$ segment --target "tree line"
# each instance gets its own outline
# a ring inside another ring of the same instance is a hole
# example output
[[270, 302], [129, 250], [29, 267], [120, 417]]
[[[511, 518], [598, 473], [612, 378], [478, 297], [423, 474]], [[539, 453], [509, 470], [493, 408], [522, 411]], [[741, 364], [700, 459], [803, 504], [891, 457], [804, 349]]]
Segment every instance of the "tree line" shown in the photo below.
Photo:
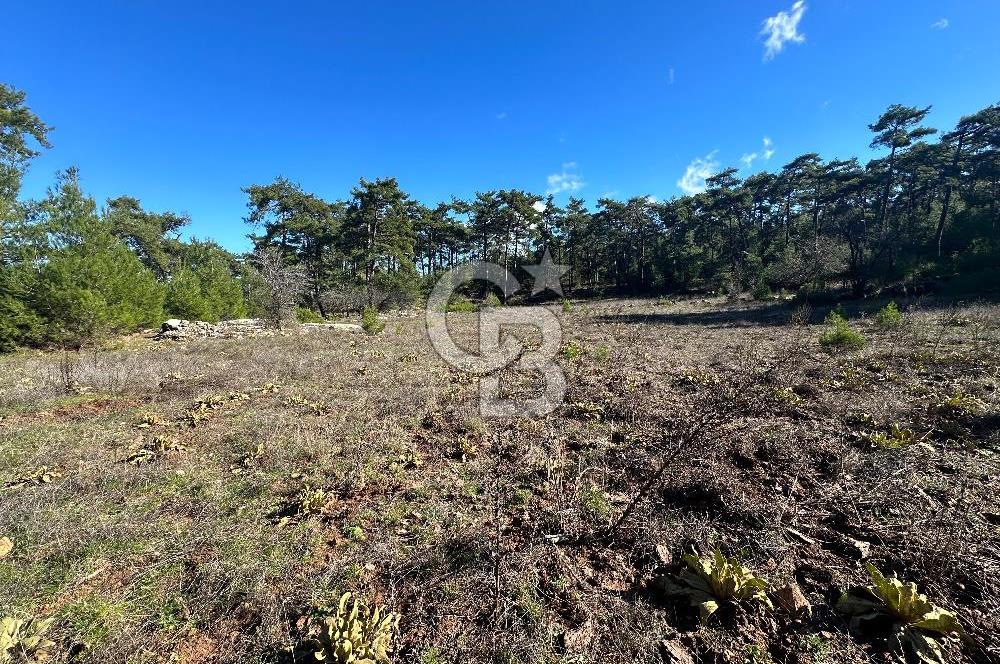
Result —
[[187, 215], [147, 211], [136, 198], [121, 196], [99, 205], [82, 191], [76, 169], [63, 171], [42, 200], [20, 200], [20, 182], [31, 160], [47, 147], [50, 128], [29, 110], [24, 93], [0, 83], [0, 349], [44, 343], [79, 344], [105, 334], [158, 325], [167, 316], [211, 321], [253, 315], [280, 320], [299, 306], [301, 315], [325, 315], [371, 307], [407, 306], [418, 300], [441, 271], [472, 259], [492, 261], [512, 270], [536, 262], [547, 247], [557, 262], [571, 266], [563, 286], [578, 293], [752, 292], [762, 297], [777, 289], [809, 293], [842, 286], [859, 296], [890, 287], [917, 288], [944, 280], [980, 288], [998, 286], [1000, 198], [1000, 103], [975, 112], [944, 133], [924, 125], [930, 109], [892, 105], [868, 127], [881, 156], [862, 164], [857, 158], [826, 160], [814, 152], [798, 156], [779, 170], [742, 177], [733, 167], [707, 178], [704, 192], [660, 202], [645, 195], [622, 200], [601, 197], [593, 208], [577, 197], [560, 207], [552, 197], [521, 190], [492, 190], [427, 206], [407, 195], [394, 178], [361, 179], [346, 200], [328, 201], [285, 178], [245, 188], [251, 254], [235, 255], [213, 242], [181, 239]]

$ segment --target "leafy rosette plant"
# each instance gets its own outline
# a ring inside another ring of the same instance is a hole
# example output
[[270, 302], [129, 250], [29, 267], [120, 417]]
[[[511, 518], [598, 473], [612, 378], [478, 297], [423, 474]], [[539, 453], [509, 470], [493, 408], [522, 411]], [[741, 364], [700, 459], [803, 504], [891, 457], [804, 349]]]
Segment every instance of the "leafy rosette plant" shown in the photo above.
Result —
[[375, 664], [388, 662], [393, 640], [399, 630], [400, 613], [387, 612], [381, 608], [370, 609], [348, 591], [341, 596], [336, 613], [310, 619], [309, 631], [312, 637], [306, 644], [316, 660], [341, 664]]
[[837, 603], [837, 609], [851, 617], [850, 628], [863, 637], [884, 639], [889, 648], [901, 662], [917, 662], [921, 664], [945, 664], [944, 656], [939, 640], [953, 634], [960, 635], [965, 634], [954, 614], [931, 603], [926, 595], [919, 593], [915, 583], [904, 583], [893, 577], [884, 577], [879, 570], [869, 563], [866, 567], [874, 585], [853, 588], [844, 593]]
[[33, 619], [19, 619], [11, 617], [5, 617], [0, 620], [0, 664], [6, 664], [10, 662], [31, 662], [43, 658], [47, 649], [52, 647], [56, 644], [44, 637], [53, 622], [53, 618], [43, 620]]
[[675, 578], [664, 580], [664, 587], [668, 593], [688, 597], [692, 606], [697, 606], [701, 621], [705, 623], [719, 608], [721, 603], [734, 603], [750, 601], [756, 601], [768, 607], [774, 608], [766, 593], [768, 586], [767, 582], [754, 574], [751, 570], [741, 565], [735, 559], [727, 558], [717, 548], [711, 556], [704, 557], [688, 554], [682, 557], [686, 566]]

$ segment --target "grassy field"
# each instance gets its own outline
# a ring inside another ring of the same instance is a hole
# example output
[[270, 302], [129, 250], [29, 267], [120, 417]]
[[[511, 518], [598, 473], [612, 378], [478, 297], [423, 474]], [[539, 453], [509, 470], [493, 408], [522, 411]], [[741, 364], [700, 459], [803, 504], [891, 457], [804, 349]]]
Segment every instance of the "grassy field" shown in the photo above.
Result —
[[[820, 345], [825, 312], [796, 310], [790, 304], [696, 299], [595, 301], [554, 308], [563, 321], [567, 403], [548, 418], [486, 422], [477, 415], [477, 383], [436, 357], [420, 318], [390, 319], [380, 336], [317, 332], [257, 339], [160, 342], [133, 336], [108, 349], [69, 356], [30, 351], [0, 358], [0, 532], [14, 547], [0, 562], [0, 616], [53, 618], [47, 655], [54, 661], [141, 662], [311, 661], [303, 645], [315, 614], [347, 591], [402, 615], [393, 662], [663, 662], [668, 647], [704, 662], [884, 662], [833, 607], [843, 588], [867, 582], [866, 562], [916, 584], [933, 602], [954, 611], [969, 637], [943, 645], [948, 661], [995, 662], [1000, 655], [1000, 307], [926, 302], [907, 311], [902, 323], [879, 325], [872, 309], [847, 311], [851, 329], [864, 335], [864, 347]], [[682, 553], [710, 554], [716, 547], [768, 581], [771, 591], [794, 584], [813, 606], [807, 612], [749, 601], [725, 606], [702, 626], [693, 607], [662, 589], [683, 568]], [[476, 313], [451, 314], [458, 336], [472, 337]], [[509, 391], [528, 390], [527, 376], [504, 376]]]

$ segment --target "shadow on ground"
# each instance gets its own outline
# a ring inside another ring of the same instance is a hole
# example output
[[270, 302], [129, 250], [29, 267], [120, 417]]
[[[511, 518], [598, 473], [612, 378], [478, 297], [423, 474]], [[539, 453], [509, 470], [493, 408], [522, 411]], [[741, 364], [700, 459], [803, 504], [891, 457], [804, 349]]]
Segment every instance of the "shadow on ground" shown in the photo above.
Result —
[[700, 325], [710, 327], [775, 326], [787, 325], [792, 310], [785, 302], [759, 306], [737, 306], [730, 309], [708, 308], [704, 311], [694, 311], [670, 313], [666, 312], [606, 314], [597, 317], [600, 322], [681, 325]]

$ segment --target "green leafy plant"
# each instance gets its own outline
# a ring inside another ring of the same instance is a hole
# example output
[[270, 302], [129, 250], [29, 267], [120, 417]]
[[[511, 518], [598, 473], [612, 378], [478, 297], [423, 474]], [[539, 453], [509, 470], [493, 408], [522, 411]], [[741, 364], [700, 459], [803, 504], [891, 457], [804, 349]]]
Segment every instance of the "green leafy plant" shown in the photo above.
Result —
[[446, 310], [449, 313], [470, 313], [475, 312], [479, 309], [476, 304], [467, 298], [461, 296], [457, 296], [448, 303]]
[[904, 323], [904, 318], [894, 301], [892, 301], [877, 312], [875, 316], [876, 321], [879, 327], [886, 329], [898, 328]]
[[376, 335], [382, 332], [385, 327], [385, 323], [381, 321], [375, 308], [373, 307], [365, 307], [362, 318], [362, 327], [365, 332], [370, 335]]
[[382, 608], [371, 609], [349, 592], [341, 596], [336, 612], [322, 611], [309, 618], [308, 631], [310, 638], [306, 644], [316, 660], [344, 664], [372, 664], [388, 662], [393, 640], [399, 630], [400, 613], [387, 612]]
[[483, 306], [490, 307], [500, 307], [504, 305], [499, 298], [495, 293], [491, 291], [486, 297], [483, 302]]
[[582, 356], [583, 352], [582, 346], [577, 341], [570, 341], [562, 346], [560, 352], [563, 357], [570, 360], [575, 360]]
[[781, 388], [774, 388], [774, 395], [776, 399], [788, 405], [793, 406], [801, 404], [803, 401], [802, 397], [797, 394], [792, 387], [783, 387]]
[[211, 412], [208, 408], [196, 407], [185, 412], [183, 420], [187, 425], [193, 428], [198, 426], [201, 422], [205, 422], [211, 418]]
[[334, 499], [333, 494], [320, 487], [314, 488], [307, 484], [300, 492], [296, 498], [294, 504], [295, 511], [300, 514], [318, 514], [323, 513]]
[[166, 420], [159, 414], [154, 412], [144, 412], [139, 415], [137, 428], [148, 428], [156, 426], [162, 426], [167, 424]]
[[773, 292], [768, 283], [765, 279], [759, 279], [752, 289], [751, 294], [754, 300], [762, 301], [763, 300], [771, 300], [774, 296]]
[[562, 313], [566, 314], [571, 313], [573, 308], [572, 304], [569, 300], [564, 298], [561, 303]]
[[606, 521], [610, 519], [611, 513], [611, 505], [607, 493], [602, 490], [593, 484], [589, 484], [582, 489], [580, 493], [580, 499], [583, 507], [591, 516], [600, 521]]
[[941, 415], [954, 417], [957, 416], [974, 415], [984, 410], [985, 404], [978, 398], [960, 392], [956, 392], [951, 396], [935, 406], [934, 410]]
[[326, 322], [322, 315], [307, 307], [299, 307], [296, 309], [295, 316], [298, 323], [322, 323]]
[[944, 658], [939, 639], [954, 634], [963, 635], [963, 630], [954, 614], [931, 603], [925, 595], [920, 593], [914, 583], [904, 583], [893, 577], [886, 577], [869, 562], [866, 566], [873, 585], [853, 588], [843, 593], [836, 606], [839, 611], [851, 617], [850, 628], [861, 636], [884, 639], [886, 644], [901, 662], [915, 661], [921, 664], [944, 664]]
[[826, 321], [827, 328], [820, 337], [819, 341], [820, 345], [827, 348], [850, 349], [861, 349], [865, 344], [865, 339], [861, 334], [851, 328], [846, 318], [838, 312], [834, 311], [827, 316]]
[[172, 452], [187, 452], [188, 448], [177, 439], [173, 439], [162, 436], [155, 436], [149, 443], [144, 443], [141, 435], [138, 441], [139, 445], [129, 456], [124, 459], [125, 462], [136, 466], [146, 463], [151, 462], [163, 457]]
[[9, 481], [0, 487], [4, 490], [16, 489], [25, 486], [37, 484], [50, 484], [63, 476], [61, 471], [47, 466], [42, 466], [37, 469], [29, 472], [19, 477]]
[[680, 375], [675, 378], [675, 384], [682, 386], [712, 386], [721, 384], [721, 378], [715, 374], [703, 371], [693, 371], [693, 372]]
[[876, 432], [869, 435], [869, 440], [874, 444], [881, 447], [892, 449], [899, 449], [916, 443], [918, 439], [912, 430], [904, 428], [897, 424], [892, 424], [888, 433], [882, 432]]
[[597, 362], [602, 363], [608, 360], [610, 352], [608, 347], [604, 344], [600, 344], [595, 348], [594, 353], [594, 357]]
[[4, 617], [0, 622], [0, 664], [6, 664], [14, 662], [28, 662], [37, 661], [44, 658], [44, 651], [54, 646], [54, 642], [46, 639], [45, 635], [53, 622], [53, 618], [43, 620], [33, 619], [19, 619], [11, 617]]
[[733, 603], [749, 601], [759, 602], [769, 608], [773, 608], [773, 604], [766, 594], [768, 583], [732, 558], [727, 558], [717, 548], [712, 556], [704, 557], [688, 554], [682, 558], [686, 566], [675, 578], [664, 580], [664, 587], [668, 593], [688, 597], [692, 606], [698, 607], [701, 620], [705, 623], [719, 608], [721, 603]]

